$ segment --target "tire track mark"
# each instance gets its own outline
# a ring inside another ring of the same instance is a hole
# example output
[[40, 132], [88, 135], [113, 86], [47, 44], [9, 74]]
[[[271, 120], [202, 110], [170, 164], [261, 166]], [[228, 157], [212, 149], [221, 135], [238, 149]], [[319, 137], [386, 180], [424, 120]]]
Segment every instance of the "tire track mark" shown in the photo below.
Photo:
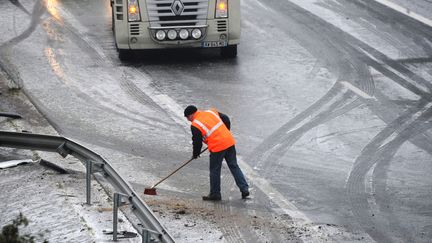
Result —
[[299, 124], [304, 120], [305, 120], [312, 114], [320, 109], [337, 96], [341, 92], [342, 88], [337, 82], [327, 93], [304, 111], [299, 114], [288, 122], [279, 128], [274, 132], [266, 138], [265, 138], [261, 144], [254, 149], [251, 154], [247, 156], [247, 160], [252, 162], [256, 167], [260, 166], [260, 162], [264, 156], [278, 144], [284, 137], [287, 131], [291, 130]]
[[[275, 150], [268, 158], [263, 161], [264, 166], [262, 167], [265, 176], [269, 176], [272, 170], [271, 169], [278, 166], [280, 160], [287, 152], [292, 146], [296, 142], [306, 133], [312, 129], [331, 120], [340, 116], [362, 105], [363, 101], [359, 99], [356, 99], [350, 102], [345, 96], [342, 99], [334, 103], [330, 106], [328, 110], [323, 110], [320, 114], [316, 115], [313, 119], [305, 124], [299, 128], [288, 132], [286, 136], [274, 149]], [[339, 105], [344, 105], [340, 108], [338, 108]], [[350, 97], [350, 94], [345, 95]]]
[[[429, 93], [422, 90], [415, 85], [417, 84], [422, 85], [430, 90], [430, 83], [398, 63], [388, 59], [386, 56], [372, 48], [362, 43], [356, 39], [341, 31], [336, 30], [335, 32], [340, 32], [341, 35], [346, 37], [347, 43], [351, 43], [352, 48], [346, 47], [346, 49], [355, 57], [360, 57], [360, 60], [364, 61], [367, 63], [372, 63], [375, 68], [380, 71], [385, 75], [396, 81], [404, 87], [412, 91], [420, 96], [424, 98], [431, 97]], [[369, 57], [362, 49], [367, 50], [367, 53], [372, 53], [371, 55], [385, 64], [399, 72], [409, 78], [415, 81], [415, 84], [409, 82], [395, 73], [391, 71], [387, 68], [377, 61]], [[268, 147], [263, 149], [258, 152], [252, 154], [252, 158], [256, 157], [256, 155], [263, 154], [268, 151], [275, 146], [274, 142], [269, 141], [268, 144], [271, 146], [262, 146], [264, 147]], [[272, 141], [274, 135], [277, 134], [273, 134], [267, 138]], [[300, 39], [299, 43], [305, 43], [309, 43], [306, 41]], [[332, 27], [325, 26], [321, 29], [331, 29]], [[314, 53], [312, 48], [312, 52], [307, 46], [305, 47], [312, 53]], [[366, 83], [365, 87], [372, 88], [372, 87], [366, 85], [371, 83]], [[298, 35], [294, 34], [294, 36], [300, 36]], [[428, 48], [427, 46], [424, 48]], [[288, 10], [287, 13], [288, 16]]]
[[37, 26], [41, 21], [41, 17], [45, 14], [46, 10], [44, 2], [44, 0], [38, 0], [40, 1], [36, 1], [31, 14], [31, 20], [29, 25], [27, 29], [26, 29], [19, 35], [0, 45], [0, 49], [8, 49], [29, 37], [35, 30]]
[[[330, 27], [327, 23], [308, 12], [289, 2], [286, 6], [280, 7], [276, 13], [283, 10], [288, 10], [283, 14], [294, 20], [292, 24], [298, 23], [301, 27], [305, 21], [315, 23], [309, 24], [305, 28], [301, 28], [301, 32], [292, 32], [292, 29], [282, 29], [292, 36], [296, 39], [298, 43], [308, 50], [312, 54], [323, 61], [319, 61], [329, 68], [335, 73], [340, 75], [339, 80], [361, 80], [359, 81], [353, 81], [360, 86], [362, 90], [369, 94], [373, 94], [375, 88], [370, 76], [369, 71], [364, 64], [357, 60], [352, 60], [353, 55], [353, 51], [351, 46], [343, 40], [335, 40], [332, 36], [339, 36], [340, 30]], [[252, 161], [262, 161], [262, 156], [269, 152], [273, 148], [277, 145], [286, 132], [299, 123], [314, 112], [322, 107], [339, 93], [340, 88], [336, 83], [329, 92], [306, 110], [284, 125], [275, 132], [266, 138], [247, 158]], [[314, 39], [309, 36], [317, 36], [317, 39], [320, 39], [319, 49], [314, 41], [310, 41]], [[301, 14], [289, 14], [294, 11]], [[271, 1], [266, 4], [272, 4]], [[326, 52], [324, 56], [322, 52]]]
[[[240, 230], [238, 226], [235, 221], [227, 222], [229, 221], [221, 219], [223, 225], [221, 229], [227, 239], [228, 242], [234, 242], [232, 243], [239, 242], [245, 242], [240, 232]], [[214, 206], [215, 211], [220, 211], [229, 214], [231, 214], [234, 209], [232, 206], [218, 203], [217, 202]]]
[[391, 160], [389, 159], [385, 159], [377, 162], [376, 166], [373, 170], [372, 179], [372, 188], [374, 192], [375, 201], [379, 208], [380, 214], [384, 214], [384, 216], [389, 224], [390, 232], [393, 232], [398, 238], [403, 239], [403, 242], [415, 242], [415, 238], [413, 236], [410, 229], [403, 227], [400, 219], [395, 215], [393, 210], [391, 206], [391, 199], [386, 189], [388, 176], [388, 171], [390, 166]]
[[[396, 235], [405, 242], [415, 242], [416, 240], [412, 232], [413, 229], [403, 227], [402, 224], [403, 221], [395, 215], [392, 207], [391, 206], [391, 199], [386, 189], [387, 185], [387, 175], [389, 167], [391, 162], [391, 158], [387, 158], [379, 161], [376, 165], [373, 171], [372, 178], [372, 187], [375, 193], [374, 192], [375, 201], [386, 219], [392, 232], [395, 232]], [[425, 132], [423, 132], [412, 137], [408, 140], [416, 146], [422, 149], [432, 155], [432, 142], [431, 138], [426, 135]], [[424, 106], [421, 100], [418, 105], [420, 107]]]
[[[40, 1], [36, 1], [33, 11], [32, 20], [29, 27], [20, 35], [13, 38], [0, 46], [0, 50], [2, 54], [7, 51], [15, 45], [29, 37], [35, 29], [43, 20], [41, 17], [48, 11], [44, 1]], [[60, 126], [61, 122], [47, 112], [49, 109], [38, 100], [35, 96], [28, 92], [25, 87], [22, 87], [24, 92], [35, 105], [36, 108], [43, 114], [44, 114], [55, 129], [61, 134], [72, 134], [72, 137], [79, 138], [80, 132], [74, 131], [68, 128], [64, 129]], [[17, 83], [22, 84], [22, 81], [18, 71], [14, 64], [8, 60], [4, 61], [6, 59], [5, 55], [1, 55], [0, 62], [0, 66], [2, 66], [7, 74]], [[114, 110], [102, 104], [98, 104], [95, 106], [101, 110], [108, 111], [119, 116], [124, 117], [138, 123], [153, 127], [154, 122], [147, 122], [146, 119], [137, 119]], [[83, 135], [90, 143], [97, 144], [110, 149], [118, 148], [117, 147], [104, 138], [99, 139], [91, 138], [87, 135]], [[72, 88], [76, 94], [85, 101], [89, 103], [94, 103], [92, 98], [86, 94], [75, 88]], [[128, 153], [130, 149], [136, 151], [143, 150], [139, 148], [134, 149], [134, 144], [126, 146]], [[61, 26], [58, 20], [51, 18], [51, 21], [60, 27]], [[63, 79], [65, 84], [70, 83], [63, 77], [59, 77], [61, 81]], [[61, 68], [58, 64], [55, 68]], [[116, 142], [120, 145], [120, 140]], [[141, 151], [139, 155], [143, 154]], [[53, 57], [55, 61], [55, 56], [53, 56]]]
[[[287, 18], [292, 19], [293, 22], [304, 23], [314, 21], [313, 25], [306, 26], [311, 29], [309, 34], [307, 29], [303, 27], [304, 33], [289, 33], [296, 38], [298, 42], [317, 57], [321, 57], [323, 54], [316, 51], [313, 44], [309, 43], [315, 38], [307, 38], [307, 36], [313, 36], [320, 33], [315, 39], [320, 39], [323, 34], [325, 37], [321, 46], [327, 45], [332, 48], [331, 43], [339, 43], [334, 48], [337, 52], [339, 48], [344, 51], [351, 54], [345, 60], [349, 60], [352, 58], [361, 60], [367, 63], [374, 63], [373, 67], [376, 68], [385, 64], [416, 83], [413, 84], [398, 76], [395, 80], [401, 85], [414, 93], [419, 94], [424, 98], [432, 91], [432, 84], [400, 63], [389, 58], [381, 52], [356, 38], [348, 33], [310, 13], [294, 4], [288, 3], [289, 7], [283, 7], [279, 6], [279, 11], [286, 10], [284, 13]], [[414, 29], [409, 26], [404, 26], [403, 32], [408, 36], [414, 36], [418, 38], [424, 38], [426, 35], [432, 39], [432, 33], [422, 29]], [[370, 4], [353, 2], [355, 4], [364, 8], [370, 8]], [[419, 42], [424, 49], [431, 49], [430, 44]], [[374, 9], [369, 9], [374, 12], [378, 20], [382, 15]], [[424, 91], [414, 85], [417, 84], [429, 90], [429, 92]], [[303, 14], [289, 14], [294, 10]], [[331, 40], [337, 36], [337, 40]], [[302, 36], [306, 33], [306, 37]], [[335, 58], [340, 59], [340, 56]], [[291, 30], [284, 30], [289, 32]], [[388, 77], [392, 80], [394, 78]]]
[[335, 1], [325, 1], [321, 6], [332, 11], [341, 15], [347, 16], [351, 20], [356, 21], [360, 26], [374, 34], [380, 37], [388, 43], [395, 49], [400, 49], [400, 47], [406, 45], [410, 45], [410, 49], [404, 48], [403, 51], [404, 51], [403, 55], [412, 56], [416, 56], [420, 49], [426, 45], [418, 46], [416, 40], [422, 36], [412, 35], [403, 35], [409, 31], [405, 26], [397, 23], [391, 23], [392, 27], [392, 30], [396, 29], [400, 31], [395, 33], [390, 33], [385, 20], [377, 18], [371, 17], [371, 19], [365, 19], [364, 16], [370, 16], [370, 12], [369, 12], [364, 9], [355, 8], [361, 13], [357, 12], [353, 13], [352, 8], [353, 2], [348, 5], [346, 0], [337, 0]]
[[[425, 102], [424, 106], [419, 108], [412, 108], [400, 116], [379, 133], [363, 150], [361, 154], [356, 160], [352, 170], [347, 181], [346, 188], [347, 194], [351, 204], [353, 213], [367, 233], [375, 240], [379, 242], [393, 242], [392, 238], [387, 231], [380, 226], [371, 217], [372, 213], [368, 200], [369, 196], [366, 191], [365, 184], [366, 175], [371, 168], [381, 160], [386, 161], [390, 161], [399, 148], [404, 142], [420, 133], [425, 131], [425, 127], [430, 127], [429, 121], [424, 122], [426, 118], [431, 118], [432, 110]], [[418, 117], [413, 119], [413, 114], [418, 114], [421, 113]], [[399, 133], [393, 138], [392, 137], [395, 133]]]
[[[424, 36], [432, 38], [432, 34], [429, 30], [430, 28], [422, 23], [396, 11], [396, 10], [390, 8], [374, 1], [364, 0], [345, 0], [366, 10], [370, 13], [372, 13], [375, 19], [380, 19], [384, 22], [388, 24], [393, 28], [401, 29], [401, 31], [405, 33], [409, 33], [413, 31], [414, 28], [416, 32], [418, 32], [420, 36]], [[402, 21], [394, 21], [395, 18], [386, 18], [383, 14], [385, 12], [393, 12], [395, 17], [404, 21], [401, 25]]]
[[0, 67], [2, 67], [5, 72], [15, 84], [17, 87], [10, 87], [19, 89], [23, 87], [23, 82], [20, 76], [18, 69], [10, 60], [10, 56], [11, 48], [15, 45], [29, 37], [35, 30], [37, 26], [41, 21], [41, 17], [45, 14], [46, 10], [44, 6], [44, 0], [40, 0], [35, 3], [32, 11], [30, 24], [29, 24], [28, 28], [24, 30], [21, 34], [17, 36], [12, 38], [4, 43], [0, 45]]
[[[405, 49], [403, 54], [411, 56], [417, 56], [419, 51], [413, 48], [418, 48], [424, 50], [427, 54], [432, 47], [430, 43], [424, 39], [427, 37], [432, 38], [432, 33], [423, 28], [413, 28], [408, 24], [402, 24], [393, 22], [391, 23], [386, 22], [386, 20], [382, 18], [382, 13], [375, 8], [370, 7], [377, 4], [372, 2], [364, 3], [364, 1], [348, 1], [354, 4], [368, 10], [368, 12], [372, 17], [381, 21], [381, 23], [388, 24], [403, 33], [399, 38], [409, 38], [417, 45], [411, 45], [411, 49]], [[347, 33], [341, 32], [350, 43], [355, 44], [354, 48], [360, 48], [364, 50], [376, 59], [404, 75], [423, 87], [427, 88], [427, 92], [432, 92], [432, 83], [410, 70], [404, 65], [397, 60], [393, 60], [374, 48], [360, 41]], [[406, 43], [406, 41], [397, 39], [393, 36], [388, 36], [385, 31], [385, 29], [382, 30], [373, 28], [368, 28], [369, 24], [362, 21], [359, 21], [358, 23], [379, 36], [383, 37], [389, 43], [398, 48], [399, 43]], [[348, 9], [342, 9], [339, 11], [351, 13]], [[375, 25], [379, 27], [384, 25], [379, 23]], [[336, 6], [343, 6], [340, 4]]]
[[[431, 86], [429, 82], [424, 79], [393, 60], [389, 60], [386, 56], [374, 49], [359, 41], [348, 34], [341, 31], [338, 32], [342, 32], [341, 35], [346, 37], [345, 38], [351, 47], [352, 45], [351, 51], [347, 46], [347, 50], [352, 53], [356, 57], [360, 57], [360, 60], [363, 60], [367, 63], [372, 63], [372, 66], [385, 75], [396, 81], [401, 85], [411, 91], [426, 99], [430, 99], [430, 94], [417, 87], [416, 83], [430, 90]], [[391, 68], [395, 70], [414, 81], [416, 82], [413, 84], [404, 79], [381, 64], [376, 59], [387, 65]], [[429, 47], [426, 42], [426, 46], [424, 48], [428, 49]], [[425, 135], [422, 133], [423, 139], [425, 139]]]
[[[407, 105], [400, 104], [396, 101], [391, 101], [377, 90], [376, 96], [381, 104], [374, 103], [370, 103], [369, 107], [372, 111], [375, 114], [382, 120], [386, 123], [389, 124], [397, 118], [402, 113], [399, 111], [403, 110], [408, 109], [412, 107], [420, 107], [424, 105], [422, 104], [428, 100], [424, 99], [411, 102]], [[425, 132], [417, 136], [410, 139], [410, 142], [419, 148], [432, 155], [432, 133]], [[382, 111], [385, 109], [391, 112]]]
[[[291, 36], [310, 53], [319, 60], [316, 62], [329, 69], [340, 80], [349, 80], [370, 96], [374, 96], [375, 86], [370, 74], [368, 66], [364, 64], [363, 60], [359, 58], [356, 51], [345, 38], [341, 38], [340, 30], [334, 28], [320, 19], [303, 10], [291, 4], [286, 4], [290, 7], [285, 8], [278, 6], [276, 12], [281, 12], [290, 19], [292, 19], [290, 27], [296, 24], [302, 27], [281, 29]], [[361, 105], [361, 101], [352, 97], [352, 92], [343, 92], [338, 82], [326, 94], [313, 104], [294, 118], [282, 126], [269, 136], [248, 155], [248, 160], [256, 164], [255, 168], [258, 168], [264, 164], [264, 173], [268, 175], [275, 164], [300, 137], [310, 129], [316, 126], [332, 119]], [[314, 40], [315, 39], [320, 41], [318, 45]], [[265, 4], [272, 5], [271, 1]], [[295, 13], [292, 13], [294, 8]]]
[[[353, 46], [355, 48], [360, 52], [363, 52], [364, 56], [364, 60], [371, 64], [375, 68], [380, 71], [384, 68], [384, 75], [389, 74], [395, 78], [390, 79], [414, 93], [422, 96], [422, 99], [425, 95], [423, 94], [430, 94], [432, 91], [432, 83], [431, 83], [412, 71], [407, 68], [398, 61], [391, 60], [382, 53], [375, 49], [369, 46], [363, 45], [357, 47]], [[415, 82], [413, 83], [409, 82], [408, 80], [396, 74], [386, 67], [382, 64], [384, 64], [411, 80]], [[419, 86], [427, 89], [426, 91], [418, 87]]]
[[83, 92], [73, 84], [73, 81], [69, 77], [64, 74], [68, 73], [62, 68], [61, 64], [56, 61], [57, 57], [53, 51], [49, 52], [47, 57], [56, 77], [62, 82], [64, 86], [72, 91], [79, 97], [84, 101], [89, 104], [94, 104], [93, 107], [98, 109], [102, 111], [107, 111], [118, 116], [123, 117], [139, 124], [142, 124], [150, 127], [154, 127], [155, 125], [154, 123], [150, 122], [145, 119], [137, 119], [121, 112], [117, 111], [110, 107], [99, 102], [94, 102], [94, 98]]
[[[80, 49], [92, 56], [92, 60], [96, 60], [95, 65], [101, 67], [117, 67], [119, 63], [118, 58], [110, 53], [107, 54], [104, 49], [100, 48], [99, 43], [87, 36], [83, 30], [87, 28], [81, 25], [72, 14], [70, 14], [62, 5], [56, 6], [56, 10], [66, 18], [61, 19], [58, 15], [53, 15], [53, 20], [57, 25], [66, 27], [66, 28], [72, 36], [75, 44], [77, 44]], [[120, 87], [137, 101], [158, 111], [170, 115], [146, 93], [139, 89], [137, 85], [130, 80], [130, 75], [140, 77], [146, 80], [150, 78], [141, 72], [138, 68], [131, 66], [122, 66], [123, 74], [118, 82]], [[158, 119], [157, 123], [165, 123], [163, 119]], [[155, 119], [143, 115], [143, 119]]]
[[14, 5], [16, 6], [21, 10], [28, 15], [31, 15], [29, 11], [21, 4], [19, 0], [9, 0], [9, 2], [10, 2]]
[[[115, 67], [115, 63], [112, 58], [106, 56], [104, 51], [99, 48], [98, 43], [88, 37], [85, 33], [74, 27], [75, 26], [68, 22], [76, 23], [74, 25], [81, 26], [68, 11], [61, 6], [53, 6], [61, 15], [51, 13], [52, 17], [51, 22], [57, 26], [57, 28], [65, 28], [68, 32], [74, 43], [77, 44], [80, 49], [86, 53], [91, 55], [94, 62], [95, 60], [95, 65], [99, 67]], [[143, 104], [151, 104], [153, 108], [157, 108], [160, 110], [162, 109], [154, 103], [149, 102], [147, 101], [152, 100], [143, 93], [139, 93], [127, 78], [127, 75], [125, 71], [120, 80], [120, 87], [135, 98], [138, 101]], [[143, 119], [141, 120], [149, 120], [154, 121], [159, 124], [164, 124], [164, 129], [168, 129], [168, 124], [163, 120], [139, 114]], [[87, 101], [94, 103], [100, 103], [92, 97], [85, 94], [77, 89], [75, 89], [76, 92], [81, 93], [88, 98]], [[126, 107], [120, 105], [124, 110], [133, 114], [137, 114]], [[104, 106], [108, 110], [114, 110], [102, 104], [98, 104]], [[102, 95], [105, 100], [111, 100], [106, 97]], [[123, 116], [130, 118], [132, 117], [123, 114]], [[114, 103], [116, 107], [120, 104]], [[136, 119], [131, 119], [134, 121], [140, 121]], [[119, 111], [114, 113], [118, 115]], [[65, 16], [64, 20], [61, 16]], [[152, 123], [145, 123], [148, 125]], [[109, 62], [105, 61], [109, 59]]]
[[[54, 14], [50, 11], [49, 11], [52, 17], [49, 21], [57, 27], [55, 28], [65, 28], [68, 32], [76, 44], [86, 53], [90, 53], [95, 61], [96, 66], [103, 67], [107, 65], [106, 58], [105, 54], [95, 49], [97, 47], [94, 41], [87, 38], [79, 31], [75, 28], [69, 23], [67, 21], [71, 20], [70, 14], [62, 9], [61, 6], [55, 5], [50, 8], [55, 8], [59, 13], [63, 14], [67, 17], [64, 19], [58, 14]], [[92, 97], [83, 92], [77, 87], [73, 87], [74, 92], [85, 100], [90, 103], [95, 103], [101, 110], [105, 110], [110, 112], [116, 115], [124, 117], [132, 121], [149, 126], [162, 125], [167, 130], [170, 124], [166, 123], [164, 120], [155, 118], [142, 114], [132, 111], [128, 108], [120, 104], [114, 103], [113, 106], [120, 106], [122, 110], [132, 114], [136, 114], [144, 119], [137, 119], [133, 117], [122, 112], [117, 111], [112, 108], [111, 107], [99, 102]], [[106, 100], [111, 102], [112, 100], [102, 94], [99, 94]], [[119, 82], [128, 82], [124, 75]], [[109, 66], [114, 66], [112, 62], [109, 62]], [[142, 100], [143, 96], [141, 94], [140, 99]], [[73, 19], [72, 22], [76, 22]], [[52, 28], [51, 31], [55, 31]], [[66, 83], [72, 83], [71, 81]], [[153, 102], [153, 108], [155, 105]]]
[[[80, 49], [87, 53], [91, 54], [92, 58], [96, 60], [96, 65], [102, 67], [115, 67], [121, 64], [116, 56], [112, 55], [114, 53], [109, 53], [107, 54], [105, 50], [100, 48], [98, 42], [88, 37], [82, 29], [86, 29], [86, 27], [81, 25], [72, 14], [67, 11], [64, 7], [58, 5], [57, 9], [61, 14], [67, 18], [61, 19], [55, 18], [58, 23], [65, 26], [67, 30], [71, 33], [75, 43], [77, 44]], [[151, 99], [146, 93], [141, 90], [132, 82], [127, 78], [131, 75], [141, 74], [137, 76], [143, 76], [140, 70], [134, 66], [123, 66], [123, 75], [119, 81], [120, 87], [131, 95], [137, 101], [145, 105], [149, 105], [153, 108], [157, 109], [158, 111], [166, 113], [164, 109]], [[145, 74], [143, 78], [147, 79], [149, 78]], [[111, 28], [109, 28], [110, 32]]]

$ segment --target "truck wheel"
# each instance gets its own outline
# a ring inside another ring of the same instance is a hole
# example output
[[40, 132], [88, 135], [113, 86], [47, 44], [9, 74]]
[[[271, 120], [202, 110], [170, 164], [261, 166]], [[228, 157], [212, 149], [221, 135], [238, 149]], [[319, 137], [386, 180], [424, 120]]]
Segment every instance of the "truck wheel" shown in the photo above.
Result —
[[237, 45], [229, 45], [231, 46], [223, 47], [221, 49], [221, 56], [225, 58], [235, 58], [237, 55]]

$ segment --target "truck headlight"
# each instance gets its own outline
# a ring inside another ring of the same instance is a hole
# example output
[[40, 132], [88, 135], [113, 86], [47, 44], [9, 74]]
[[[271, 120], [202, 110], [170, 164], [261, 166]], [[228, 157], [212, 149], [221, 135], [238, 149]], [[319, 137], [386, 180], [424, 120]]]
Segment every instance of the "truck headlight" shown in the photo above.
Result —
[[128, 0], [128, 20], [131, 22], [135, 21], [139, 21], [141, 20], [140, 16], [139, 5], [137, 0]]
[[216, 3], [216, 9], [215, 18], [227, 18], [228, 16], [228, 0], [217, 0]]
[[199, 39], [202, 35], [202, 33], [200, 29], [193, 29], [192, 33], [191, 33], [193, 38], [195, 39]]
[[166, 35], [165, 31], [161, 30], [158, 30], [156, 33], [156, 39], [160, 41], [164, 40], [166, 36]]
[[176, 39], [177, 37], [177, 31], [176, 31], [172, 29], [170, 30], [169, 30], [167, 34], [169, 39], [172, 40]]
[[179, 33], [180, 38], [184, 40], [188, 38], [189, 37], [189, 33], [187, 29], [181, 29]]

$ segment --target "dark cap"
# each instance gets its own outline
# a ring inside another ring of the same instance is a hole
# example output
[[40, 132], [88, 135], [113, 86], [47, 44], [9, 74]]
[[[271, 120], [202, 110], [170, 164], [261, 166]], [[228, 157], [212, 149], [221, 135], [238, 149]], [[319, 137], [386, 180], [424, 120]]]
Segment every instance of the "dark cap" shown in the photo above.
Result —
[[190, 105], [186, 107], [184, 111], [184, 116], [186, 117], [190, 115], [195, 113], [197, 110], [197, 108], [195, 106], [191, 105]]

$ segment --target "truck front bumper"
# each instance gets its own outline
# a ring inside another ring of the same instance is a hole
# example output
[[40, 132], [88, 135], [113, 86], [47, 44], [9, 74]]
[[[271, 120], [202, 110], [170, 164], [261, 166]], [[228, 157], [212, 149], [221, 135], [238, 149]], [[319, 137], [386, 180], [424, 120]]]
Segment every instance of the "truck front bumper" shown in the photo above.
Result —
[[[192, 39], [184, 40], [171, 40], [157, 41], [154, 35], [155, 31], [154, 28], [150, 28], [150, 22], [134, 22], [128, 23], [129, 38], [125, 38], [122, 40], [118, 40], [117, 45], [118, 49], [130, 49], [134, 50], [145, 49], [156, 49], [179, 48], [208, 48], [221, 47], [229, 45], [237, 45], [239, 42], [240, 33], [230, 33], [228, 24], [222, 25], [220, 20], [207, 20], [207, 25], [203, 29], [203, 37], [197, 40]], [[179, 28], [173, 27], [174, 30]]]

